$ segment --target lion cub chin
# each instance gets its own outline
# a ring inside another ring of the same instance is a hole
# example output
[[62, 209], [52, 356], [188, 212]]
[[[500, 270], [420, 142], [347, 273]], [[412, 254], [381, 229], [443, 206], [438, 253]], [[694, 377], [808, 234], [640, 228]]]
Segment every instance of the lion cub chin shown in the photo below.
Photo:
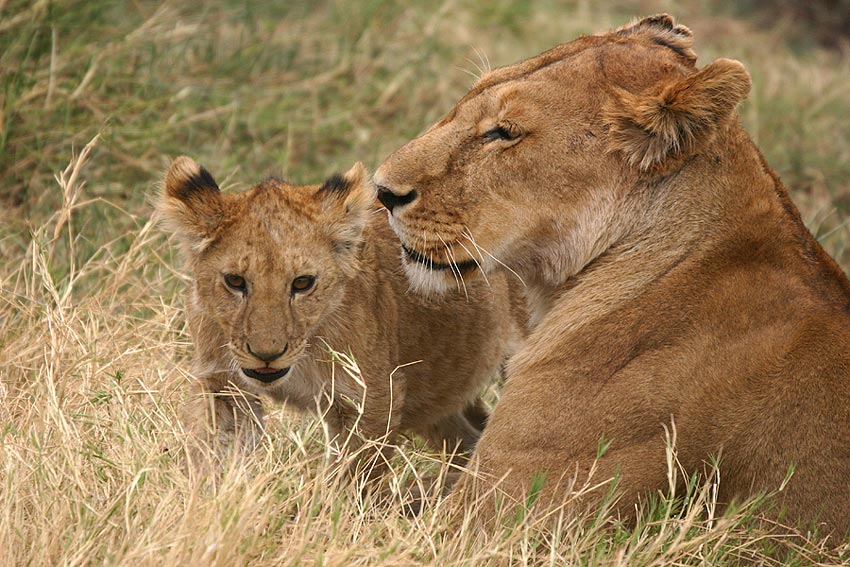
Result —
[[333, 176], [320, 185], [294, 186], [272, 177], [241, 194], [223, 194], [210, 174], [188, 157], [180, 157], [170, 165], [158, 206], [169, 229], [175, 233], [192, 278], [187, 309], [195, 350], [193, 373], [199, 380], [201, 394], [192, 402], [193, 430], [215, 445], [253, 448], [262, 432], [262, 395], [321, 415], [338, 446], [357, 450], [365, 440], [380, 440], [383, 449], [370, 454], [384, 460], [398, 432], [407, 430], [423, 436], [433, 449], [466, 454], [472, 450], [487, 420], [487, 409], [478, 395], [498, 371], [517, 333], [506, 281], [502, 276], [465, 284], [464, 292], [427, 300], [410, 294], [400, 263], [401, 248], [383, 213], [374, 206], [374, 193], [360, 162], [345, 174]]

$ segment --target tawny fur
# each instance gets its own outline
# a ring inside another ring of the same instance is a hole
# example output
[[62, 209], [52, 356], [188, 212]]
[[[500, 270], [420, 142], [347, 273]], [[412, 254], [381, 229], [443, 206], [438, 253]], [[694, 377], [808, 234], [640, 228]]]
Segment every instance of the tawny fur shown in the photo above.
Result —
[[[200, 382], [200, 395], [193, 403], [191, 428], [197, 433], [215, 432], [211, 440], [253, 447], [262, 428], [262, 395], [301, 409], [321, 412], [336, 443], [355, 450], [365, 438], [393, 443], [398, 433], [405, 430], [421, 434], [436, 450], [470, 452], [486, 420], [486, 407], [477, 396], [495, 375], [516, 338], [505, 276], [466, 285], [466, 294], [456, 293], [428, 300], [410, 294], [400, 263], [400, 248], [381, 211], [375, 208], [373, 190], [360, 163], [344, 176], [333, 178], [323, 186], [292, 186], [271, 177], [244, 194], [222, 194], [209, 174], [188, 157], [176, 159], [167, 174], [159, 206], [167, 225], [179, 236], [192, 280], [187, 309], [195, 351], [194, 373]], [[291, 368], [286, 375], [269, 384], [245, 375], [241, 368], [264, 368]], [[332, 360], [327, 348], [353, 357], [362, 373], [362, 384]], [[293, 279], [303, 275], [315, 276], [315, 286], [306, 293], [292, 292]], [[246, 293], [227, 288], [224, 275], [239, 275], [246, 281]], [[253, 353], [282, 353], [271, 361], [263, 361]]]
[[[722, 59], [697, 70], [689, 32], [664, 14], [612, 32], [583, 38], [484, 76], [444, 119], [390, 156], [374, 175], [378, 186], [397, 195], [416, 195], [392, 211], [391, 223], [406, 246], [428, 257], [438, 232], [461, 262], [469, 257], [457, 246], [468, 233], [497, 260], [482, 264], [489, 276], [508, 267], [527, 283], [534, 329], [519, 353], [509, 362], [503, 395], [476, 450], [473, 462], [488, 479], [508, 475], [501, 488], [520, 499], [536, 475], [546, 479], [540, 502], [562, 502], [572, 478], [582, 484], [594, 465], [598, 483], [619, 474], [620, 512], [630, 516], [641, 499], [668, 487], [664, 431], [676, 426], [678, 458], [687, 473], [702, 471], [712, 457], [720, 457], [720, 502], [779, 489], [792, 466], [794, 473], [778, 497], [790, 521], [821, 522], [827, 529], [848, 530], [850, 514], [850, 282], [806, 229], [782, 185], [739, 124], [733, 108], [747, 95], [751, 80], [740, 63]], [[452, 283], [447, 275], [408, 261], [408, 270], [423, 291], [442, 290]], [[493, 128], [507, 125], [520, 136], [505, 136]], [[602, 438], [611, 444], [596, 463]], [[459, 490], [472, 491], [467, 476]]]

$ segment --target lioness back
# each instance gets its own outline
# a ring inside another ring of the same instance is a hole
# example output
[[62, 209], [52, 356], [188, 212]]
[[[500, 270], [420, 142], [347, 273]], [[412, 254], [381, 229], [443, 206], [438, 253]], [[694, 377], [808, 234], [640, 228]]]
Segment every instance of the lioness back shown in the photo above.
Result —
[[[691, 31], [660, 14], [607, 33], [583, 37], [521, 62], [485, 74], [445, 118], [391, 155], [377, 170], [374, 181], [405, 251], [405, 269], [414, 287], [430, 293], [453, 286], [452, 274], [435, 266], [447, 248], [467, 280], [508, 270], [526, 281], [534, 330], [507, 368], [506, 386], [472, 460], [486, 478], [504, 479], [500, 488], [523, 504], [533, 486], [539, 503], [595, 503], [608, 489], [569, 499], [570, 490], [618, 479], [620, 513], [631, 516], [647, 495], [668, 490], [667, 443], [676, 440], [676, 462], [688, 475], [704, 471], [708, 462], [719, 460], [718, 500], [724, 504], [764, 491], [776, 493], [785, 520], [822, 523], [827, 530], [848, 531], [850, 519], [850, 282], [807, 230], [784, 188], [739, 124], [734, 108], [748, 95], [751, 80], [742, 63], [721, 58], [698, 69]], [[489, 489], [486, 480], [475, 486], [471, 474], [460, 485], [457, 498]], [[475, 262], [471, 250], [486, 250], [485, 261]]]
[[[189, 158], [177, 158], [167, 173], [160, 209], [181, 243], [192, 280], [187, 308], [195, 350], [194, 374], [198, 377], [202, 394], [194, 411], [202, 430], [215, 427], [218, 438], [238, 437], [243, 444], [255, 444], [263, 409], [259, 395], [323, 414], [338, 444], [356, 448], [364, 438], [393, 441], [398, 431], [409, 430], [423, 435], [434, 448], [470, 452], [482, 429], [480, 392], [497, 373], [516, 336], [505, 277], [470, 282], [457, 292], [427, 299], [408, 293], [408, 283], [401, 268], [399, 243], [387, 225], [385, 214], [374, 206], [374, 192], [360, 163], [344, 175], [332, 177], [319, 186], [294, 186], [270, 177], [243, 194], [222, 194], [211, 175]], [[236, 389], [255, 395], [244, 398], [223, 395]]]

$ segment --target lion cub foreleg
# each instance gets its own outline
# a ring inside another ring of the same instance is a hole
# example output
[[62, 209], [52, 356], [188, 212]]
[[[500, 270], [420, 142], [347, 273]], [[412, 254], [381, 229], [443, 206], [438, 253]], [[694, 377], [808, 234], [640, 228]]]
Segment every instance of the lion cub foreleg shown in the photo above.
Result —
[[256, 448], [263, 436], [263, 422], [264, 410], [260, 398], [250, 393], [235, 388], [225, 374], [215, 374], [202, 378], [186, 408], [186, 426], [191, 438], [201, 446], [196, 448], [206, 453], [211, 449], [216, 456], [222, 457], [234, 450], [250, 453]]
[[347, 473], [354, 477], [369, 480], [378, 478], [386, 472], [395, 448], [395, 443], [400, 429], [406, 389], [402, 378], [396, 373], [392, 387], [383, 382], [377, 382], [370, 379], [382, 374], [376, 372], [368, 376], [362, 384], [348, 383], [341, 385], [333, 399], [331, 408], [324, 416], [332, 440], [339, 452], [339, 460], [346, 467]]

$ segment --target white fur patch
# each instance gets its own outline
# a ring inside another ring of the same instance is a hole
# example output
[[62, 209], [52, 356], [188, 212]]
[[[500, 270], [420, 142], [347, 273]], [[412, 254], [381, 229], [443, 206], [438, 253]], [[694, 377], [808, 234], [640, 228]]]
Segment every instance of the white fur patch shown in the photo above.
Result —
[[416, 262], [412, 262], [405, 259], [403, 263], [405, 273], [410, 284], [411, 289], [418, 294], [427, 297], [431, 295], [442, 295], [451, 289], [455, 284], [454, 279], [450, 282], [447, 276], [444, 272], [431, 270]]

